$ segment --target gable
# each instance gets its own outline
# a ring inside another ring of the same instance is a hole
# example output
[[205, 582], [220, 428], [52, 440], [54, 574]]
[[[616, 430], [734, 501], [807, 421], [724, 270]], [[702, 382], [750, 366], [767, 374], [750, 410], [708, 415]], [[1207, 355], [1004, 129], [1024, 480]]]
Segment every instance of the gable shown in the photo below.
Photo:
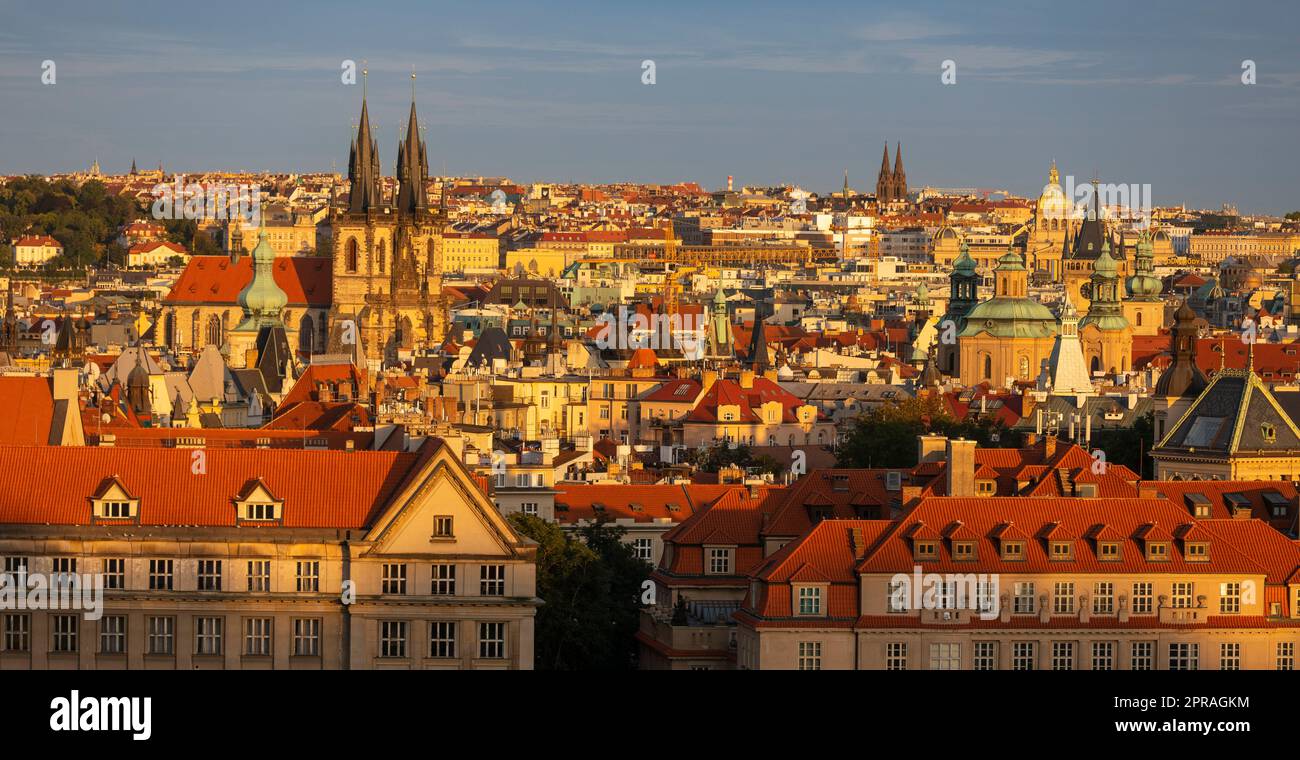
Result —
[[[473, 481], [462, 465], [443, 447], [422, 466], [395, 495], [388, 507], [368, 532], [365, 540], [375, 542], [369, 553], [385, 555], [440, 554], [463, 556], [513, 556], [518, 545], [523, 542]], [[447, 518], [452, 520], [452, 536], [435, 536], [436, 518]]]

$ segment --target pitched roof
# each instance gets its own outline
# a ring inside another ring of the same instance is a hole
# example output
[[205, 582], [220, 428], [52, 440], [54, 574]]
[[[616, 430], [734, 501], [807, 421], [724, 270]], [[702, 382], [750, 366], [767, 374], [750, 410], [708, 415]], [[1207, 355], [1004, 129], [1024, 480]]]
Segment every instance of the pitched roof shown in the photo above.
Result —
[[[165, 299], [167, 303], [194, 303], [236, 306], [238, 293], [252, 280], [252, 257], [244, 256], [232, 265], [229, 256], [193, 256]], [[306, 256], [276, 257], [272, 271], [275, 284], [286, 294], [289, 306], [301, 308], [305, 306], [328, 307], [332, 304], [332, 262], [328, 257]]]

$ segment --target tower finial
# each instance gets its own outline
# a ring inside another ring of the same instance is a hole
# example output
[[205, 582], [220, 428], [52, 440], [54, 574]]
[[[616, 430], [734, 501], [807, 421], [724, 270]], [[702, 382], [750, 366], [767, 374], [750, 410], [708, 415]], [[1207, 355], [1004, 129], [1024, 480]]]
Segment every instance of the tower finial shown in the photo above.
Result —
[[1253, 374], [1254, 370], [1254, 349], [1255, 341], [1252, 336], [1252, 339], [1248, 341], [1247, 371]]
[[362, 62], [363, 66], [362, 72], [363, 80], [363, 101], [365, 100], [367, 92], [368, 74], [368, 68], [366, 68], [366, 61], [364, 58]]

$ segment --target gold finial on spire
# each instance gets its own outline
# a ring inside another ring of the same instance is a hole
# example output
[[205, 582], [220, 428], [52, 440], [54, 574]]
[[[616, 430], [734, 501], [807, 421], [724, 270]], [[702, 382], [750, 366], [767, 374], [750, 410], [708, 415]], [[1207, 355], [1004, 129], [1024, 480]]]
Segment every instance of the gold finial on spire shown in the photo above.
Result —
[[367, 90], [368, 68], [366, 68], [366, 61], [364, 58], [362, 62], [363, 66], [362, 72], [363, 78], [363, 100], [366, 96]]
[[1248, 347], [1247, 368], [1248, 373], [1254, 373], [1254, 347], [1255, 343], [1254, 336], [1247, 342]]

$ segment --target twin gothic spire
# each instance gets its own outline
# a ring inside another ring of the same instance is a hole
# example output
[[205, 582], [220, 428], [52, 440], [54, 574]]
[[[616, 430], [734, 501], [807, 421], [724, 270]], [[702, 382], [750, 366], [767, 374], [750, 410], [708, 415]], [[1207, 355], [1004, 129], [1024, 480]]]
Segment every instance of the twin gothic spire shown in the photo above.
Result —
[[[351, 188], [348, 212], [362, 213], [383, 208], [382, 175], [377, 141], [372, 137], [366, 96], [363, 83], [363, 99], [358, 133], [351, 146], [348, 174]], [[417, 214], [428, 210], [426, 183], [428, 176], [427, 149], [420, 137], [414, 94], [414, 72], [412, 78], [412, 100], [405, 139], [399, 143], [396, 170], [399, 187], [395, 207], [398, 214]]]

